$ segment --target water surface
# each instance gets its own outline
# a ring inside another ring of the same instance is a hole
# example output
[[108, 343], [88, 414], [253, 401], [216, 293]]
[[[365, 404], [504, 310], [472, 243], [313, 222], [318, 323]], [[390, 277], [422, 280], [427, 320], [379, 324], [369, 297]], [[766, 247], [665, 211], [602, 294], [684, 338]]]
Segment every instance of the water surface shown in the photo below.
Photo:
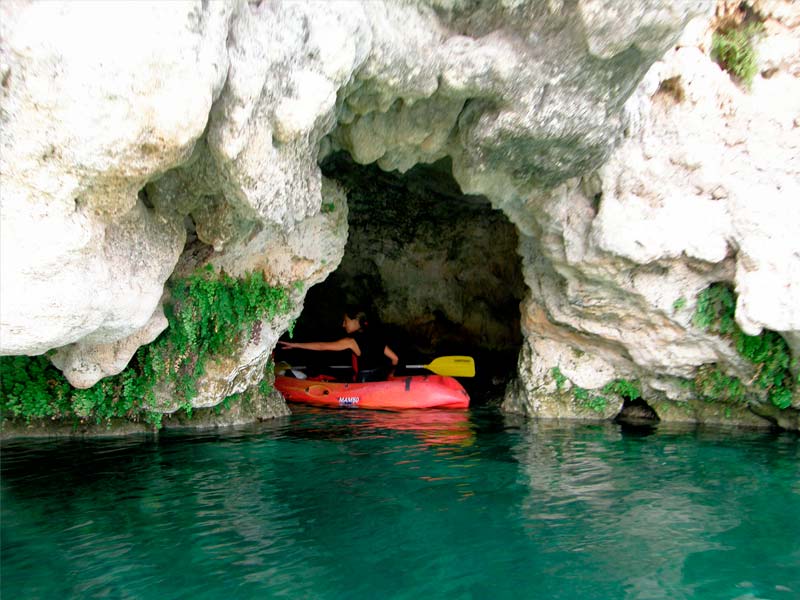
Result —
[[292, 417], [245, 429], [121, 439], [17, 441], [2, 445], [0, 512], [2, 518], [0, 592], [3, 598], [214, 598], [549, 598], [582, 599], [697, 598], [701, 599], [800, 598], [800, 443], [795, 435], [732, 430], [626, 431], [615, 425], [559, 425], [529, 422], [485, 412], [398, 413], [299, 409]]

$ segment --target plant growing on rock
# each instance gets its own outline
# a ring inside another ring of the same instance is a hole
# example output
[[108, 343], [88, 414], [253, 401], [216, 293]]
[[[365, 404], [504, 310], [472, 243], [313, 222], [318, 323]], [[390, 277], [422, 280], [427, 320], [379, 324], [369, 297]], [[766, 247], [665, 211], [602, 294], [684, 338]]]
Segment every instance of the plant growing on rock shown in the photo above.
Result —
[[712, 40], [712, 57], [718, 62], [720, 66], [743, 83], [749, 89], [758, 70], [757, 57], [755, 46], [757, 39], [763, 35], [764, 29], [763, 24], [759, 22], [751, 22], [743, 25], [728, 25], [714, 32]]
[[128, 367], [118, 375], [104, 379], [91, 388], [84, 390], [73, 389], [61, 373], [44, 356], [32, 357], [22, 356], [0, 357], [0, 412], [27, 419], [74, 417], [94, 420], [98, 423], [114, 418], [143, 419], [157, 427], [161, 424], [161, 413], [156, 410], [155, 387], [164, 384], [173, 386], [178, 400], [190, 415], [192, 398], [197, 394], [196, 381], [203, 375], [208, 359], [231, 354], [242, 340], [251, 336], [259, 321], [288, 312], [291, 307], [290, 295], [284, 289], [271, 287], [260, 273], [254, 273], [237, 280], [224, 273], [216, 274], [210, 265], [185, 278], [173, 281], [169, 287], [172, 299], [164, 308], [170, 325], [155, 342], [138, 350]]
[[[555, 381], [557, 390], [560, 391], [564, 388], [564, 384], [569, 381], [571, 385], [572, 396], [576, 403], [595, 412], [603, 413], [608, 405], [608, 399], [603, 395], [593, 394], [588, 390], [576, 385], [563, 374], [557, 365], [549, 370], [552, 376]], [[602, 389], [603, 394], [614, 394], [632, 400], [641, 397], [640, 387], [638, 382], [624, 379], [615, 379], [605, 385]]]
[[589, 391], [578, 386], [573, 386], [573, 397], [582, 406], [598, 413], [604, 412], [607, 406], [607, 399], [602, 396], [597, 396], [589, 393]]
[[638, 381], [623, 379], [617, 379], [610, 382], [603, 387], [603, 392], [607, 394], [615, 394], [620, 396], [629, 400], [634, 400], [641, 397], [641, 391]]
[[557, 390], [560, 391], [562, 390], [564, 385], [568, 378], [561, 372], [559, 367], [556, 366], [551, 369], [551, 374], [555, 381]]
[[747, 388], [753, 386], [765, 391], [771, 403], [783, 410], [791, 405], [793, 390], [796, 384], [790, 369], [791, 355], [788, 345], [780, 335], [773, 331], [765, 330], [758, 336], [748, 335], [741, 330], [735, 320], [736, 297], [730, 285], [716, 282], [698, 294], [697, 305], [693, 321], [696, 326], [730, 340], [739, 354], [755, 366], [755, 374], [750, 382], [744, 383], [721, 372], [718, 367], [710, 368], [701, 368], [695, 378], [695, 388], [708, 399], [739, 402], [746, 401]]

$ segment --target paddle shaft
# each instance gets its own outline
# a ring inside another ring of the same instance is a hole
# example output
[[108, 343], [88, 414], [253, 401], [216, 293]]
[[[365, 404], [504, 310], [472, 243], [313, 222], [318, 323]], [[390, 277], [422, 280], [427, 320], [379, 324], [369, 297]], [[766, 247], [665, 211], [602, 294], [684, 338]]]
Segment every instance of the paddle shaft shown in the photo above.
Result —
[[[405, 365], [404, 368], [413, 369], [421, 368], [429, 370], [437, 374], [441, 375], [461, 377], [473, 377], [475, 373], [474, 361], [472, 357], [466, 356], [444, 356], [434, 359], [430, 364], [410, 365]], [[334, 369], [347, 369], [353, 367], [346, 365], [333, 365], [328, 367]], [[300, 370], [308, 368], [304, 366], [296, 366], [291, 368]]]

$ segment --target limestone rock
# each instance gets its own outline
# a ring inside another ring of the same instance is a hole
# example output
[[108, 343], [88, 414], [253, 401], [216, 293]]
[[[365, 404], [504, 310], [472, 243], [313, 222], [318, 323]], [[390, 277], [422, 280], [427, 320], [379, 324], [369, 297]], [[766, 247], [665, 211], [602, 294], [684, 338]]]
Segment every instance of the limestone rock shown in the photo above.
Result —
[[206, 127], [211, 104], [221, 91], [229, 67], [225, 43], [233, 4], [198, 2], [151, 2], [116, 4], [76, 2], [4, 2], [0, 8], [0, 62], [3, 68], [0, 95], [2, 206], [0, 213], [0, 252], [2, 279], [0, 351], [5, 354], [34, 354], [76, 342], [110, 344], [135, 334], [153, 316], [165, 282], [176, 263], [185, 235], [182, 223], [173, 216], [153, 214], [136, 196], [147, 181], [186, 159]]
[[[174, 272], [175, 277], [187, 277], [199, 267], [210, 265], [234, 278], [261, 271], [270, 285], [287, 289], [292, 296], [294, 306], [288, 313], [257, 322], [249, 339], [238, 340], [233, 351], [223, 356], [213, 356], [208, 359], [204, 373], [197, 382], [197, 395], [191, 401], [192, 408], [204, 409], [216, 406], [227, 397], [257, 389], [261, 379], [273, 377], [265, 371], [278, 339], [289, 327], [290, 323], [299, 316], [306, 287], [324, 280], [341, 261], [347, 236], [347, 205], [343, 190], [334, 182], [323, 179], [322, 184], [324, 210], [299, 222], [288, 232], [270, 223], [262, 224], [250, 222], [246, 228], [231, 230], [236, 233], [222, 251], [216, 252], [198, 239], [189, 244]], [[171, 386], [163, 385], [156, 390], [156, 411], [173, 413], [182, 408]], [[283, 412], [272, 407], [268, 411], [279, 417]], [[259, 392], [251, 392], [260, 402], [264, 401]], [[244, 409], [235, 408], [237, 414]], [[213, 228], [213, 222], [206, 225]]]
[[[534, 191], [525, 199], [520, 188], [506, 188], [510, 215], [528, 235], [521, 239], [523, 267], [531, 293], [522, 313], [530, 347], [540, 337], [563, 341], [578, 350], [605, 357], [616, 377], [641, 377], [645, 392], [655, 398], [664, 393], [676, 402], [690, 401], [673, 383], [691, 377], [702, 364], [716, 363], [745, 382], [753, 377], [752, 367], [723, 340], [698, 330], [691, 321], [696, 295], [714, 281], [734, 282], [738, 298], [736, 320], [745, 333], [756, 335], [766, 328], [782, 333], [797, 357], [796, 345], [800, 303], [798, 273], [800, 209], [796, 201], [800, 176], [797, 159], [800, 140], [795, 120], [800, 111], [800, 80], [785, 71], [755, 80], [751, 95], [743, 91], [703, 51], [685, 41], [652, 68], [626, 106], [631, 124], [626, 139], [596, 173], [547, 192]], [[537, 391], [546, 382], [546, 374], [523, 357], [520, 362], [520, 383], [507, 394], [505, 406], [511, 410], [530, 410], [561, 415], [561, 404], [547, 405]], [[536, 358], [551, 365], [563, 359], [558, 352], [542, 350]], [[723, 421], [692, 409], [694, 419]], [[663, 410], [674, 419], [674, 410]]]
[[321, 176], [316, 162], [320, 141], [336, 124], [334, 111], [337, 91], [363, 62], [369, 52], [371, 36], [361, 5], [347, 2], [299, 3], [280, 3], [264, 2], [239, 11], [232, 23], [229, 39], [230, 69], [224, 93], [212, 111], [208, 131], [208, 146], [221, 177], [222, 189], [227, 201], [267, 222], [289, 228], [295, 223], [318, 212], [321, 205]]
[[81, 210], [60, 210], [58, 206], [32, 202], [27, 212], [10, 209], [5, 197], [0, 218], [2, 225], [0, 259], [2, 278], [0, 297], [3, 354], [40, 354], [52, 348], [80, 342], [84, 352], [94, 345], [105, 346], [126, 339], [135, 339], [153, 316], [163, 292], [164, 283], [170, 275], [183, 248], [185, 233], [181, 220], [156, 214], [139, 202], [123, 216], [107, 224], [100, 223], [91, 215]]
[[348, 205], [344, 190], [333, 181], [322, 178], [321, 185], [322, 210], [298, 223], [289, 232], [269, 223], [255, 230], [245, 239], [238, 240], [229, 246], [225, 252], [215, 254], [208, 262], [233, 276], [240, 276], [250, 272], [263, 271], [271, 285], [286, 287], [297, 286], [306, 289], [324, 280], [340, 263], [348, 235]]
[[586, 391], [598, 388], [612, 379], [615, 372], [614, 367], [599, 357], [584, 353], [562, 342], [537, 337], [526, 341], [520, 354], [520, 372], [533, 375], [520, 377], [509, 386], [503, 408], [509, 412], [515, 412], [535, 417], [566, 419], [609, 419], [614, 417], [622, 408], [622, 399], [605, 395], [601, 398]]
[[93, 344], [84, 340], [59, 348], [51, 357], [51, 361], [65, 376], [74, 387], [83, 389], [91, 387], [102, 378], [120, 373], [127, 365], [139, 347], [151, 343], [169, 326], [160, 303], [146, 325], [126, 338], [105, 344], [99, 343]]
[[[610, 416], [615, 400], [602, 411], [577, 405], [565, 391], [550, 405], [553, 366], [559, 365], [578, 388], [592, 390], [619, 376], [640, 379], [645, 394], [681, 402], [678, 382], [710, 362], [746, 379], [753, 371], [726, 342], [693, 327], [691, 317], [697, 293], [714, 281], [732, 282], [739, 296], [735, 319], [751, 335], [766, 328], [783, 333], [797, 356], [800, 334], [798, 98], [796, 3], [774, 0], [753, 3], [767, 21], [760, 70], [748, 95], [708, 58], [708, 29], [698, 20], [681, 40], [681, 29], [695, 17], [709, 16], [710, 0], [616, 2], [597, 0], [530, 2], [197, 2], [73, 3], [0, 2], [0, 202], [0, 353], [34, 354], [61, 347], [55, 358], [77, 386], [117, 370], [136, 345], [155, 335], [164, 282], [206, 264], [235, 275], [258, 269], [277, 285], [310, 285], [324, 279], [341, 260], [348, 214], [342, 191], [329, 190], [317, 164], [321, 156], [343, 149], [357, 160], [401, 171], [448, 156], [462, 193], [484, 195], [516, 225], [527, 293], [520, 317], [525, 337], [514, 394], [508, 393], [505, 408], [543, 416]], [[295, 312], [268, 323], [233, 356], [221, 360], [201, 383], [196, 406], [210, 406], [258, 384], [274, 342], [301, 308], [303, 292], [297, 287]], [[176, 409], [166, 389], [159, 397], [166, 413]]]
[[673, 43], [689, 18], [708, 11], [708, 2], [673, 2], [666, 11], [661, 3], [641, 2], [621, 10], [615, 3], [586, 1], [570, 7], [562, 3], [488, 3], [478, 7], [455, 4], [436, 6], [436, 19], [424, 2], [417, 5], [366, 3], [364, 9], [373, 29], [371, 55], [340, 94], [342, 124], [333, 134], [335, 147], [347, 149], [360, 163], [376, 160], [383, 169], [406, 170], [418, 162], [431, 162], [449, 153], [464, 192], [498, 197], [493, 182], [497, 177], [553, 185], [601, 164], [624, 130], [620, 109], [650, 64]]

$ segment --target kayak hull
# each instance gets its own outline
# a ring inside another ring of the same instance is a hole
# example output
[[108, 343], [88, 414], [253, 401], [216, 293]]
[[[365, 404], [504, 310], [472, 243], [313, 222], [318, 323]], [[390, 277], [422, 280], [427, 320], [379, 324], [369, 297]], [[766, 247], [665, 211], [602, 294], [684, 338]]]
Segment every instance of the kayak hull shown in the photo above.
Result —
[[312, 378], [304, 379], [282, 376], [275, 376], [275, 386], [288, 401], [312, 405], [339, 408], [355, 408], [385, 410], [398, 410], [438, 408], [466, 409], [469, 405], [469, 397], [461, 384], [455, 378], [436, 375], [393, 377], [385, 381], [358, 383], [345, 383]]

